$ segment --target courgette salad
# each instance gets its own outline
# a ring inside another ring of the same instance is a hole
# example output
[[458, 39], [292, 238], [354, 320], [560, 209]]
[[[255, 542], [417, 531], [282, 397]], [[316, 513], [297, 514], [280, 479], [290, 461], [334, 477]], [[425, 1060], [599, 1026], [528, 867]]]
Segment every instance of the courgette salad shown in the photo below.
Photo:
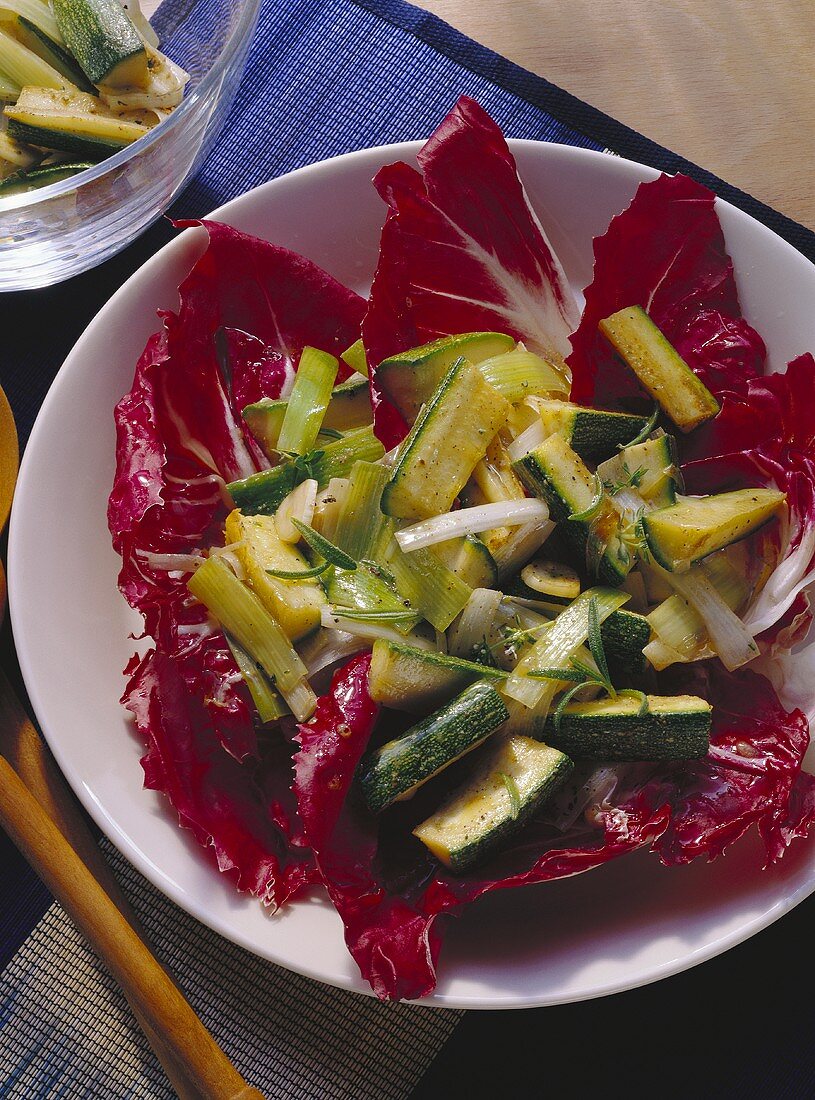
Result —
[[27, 0], [0, 0], [0, 100], [5, 102], [0, 129], [0, 197], [30, 191], [72, 176], [136, 141], [163, 120], [181, 102], [189, 75], [158, 49], [158, 39], [139, 7], [139, 0]]
[[545, 361], [505, 334], [478, 332], [449, 337], [392, 357], [378, 365], [376, 383], [411, 426], [402, 443], [388, 455], [374, 433], [365, 358], [358, 343], [341, 357], [355, 373], [337, 385], [338, 359], [306, 347], [288, 395], [248, 406], [242, 416], [273, 465], [227, 487], [234, 507], [226, 519], [224, 546], [212, 548], [188, 583], [190, 591], [222, 626], [263, 723], [288, 714], [307, 722], [317, 703], [312, 679], [350, 654], [371, 648], [369, 695], [403, 719], [380, 722], [381, 735], [361, 760], [356, 777], [357, 794], [377, 816], [429, 785], [434, 811], [412, 828], [415, 838], [454, 873], [469, 869], [542, 811], [579, 762], [660, 761], [704, 757], [709, 747], [712, 703], [697, 696], [660, 694], [655, 674], [671, 665], [718, 657], [730, 671], [749, 662], [759, 651], [740, 615], [761, 584], [761, 557], [749, 536], [786, 515], [785, 494], [760, 487], [701, 497], [685, 496], [676, 461], [676, 432], [690, 433], [717, 413], [719, 404], [638, 306], [604, 319], [599, 328], [656, 401], [652, 415], [637, 415], [572, 404], [564, 364]]

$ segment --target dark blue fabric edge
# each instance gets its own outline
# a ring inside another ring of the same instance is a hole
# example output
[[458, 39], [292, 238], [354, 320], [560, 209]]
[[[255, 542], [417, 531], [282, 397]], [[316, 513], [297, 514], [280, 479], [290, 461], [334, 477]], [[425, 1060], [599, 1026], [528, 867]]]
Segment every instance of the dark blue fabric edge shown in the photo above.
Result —
[[670, 173], [680, 172], [690, 176], [767, 226], [797, 249], [811, 261], [815, 263], [815, 232], [689, 160], [671, 151], [543, 78], [536, 75], [464, 35], [433, 14], [417, 8], [403, 0], [350, 0], [354, 5], [382, 18], [453, 60], [553, 116], [624, 157]]

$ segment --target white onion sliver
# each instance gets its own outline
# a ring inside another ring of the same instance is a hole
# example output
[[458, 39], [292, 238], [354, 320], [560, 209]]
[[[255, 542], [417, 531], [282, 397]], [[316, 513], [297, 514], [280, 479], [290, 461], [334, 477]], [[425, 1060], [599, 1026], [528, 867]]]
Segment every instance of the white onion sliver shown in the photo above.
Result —
[[383, 639], [427, 650], [433, 650], [436, 646], [428, 639], [416, 634], [402, 635], [391, 627], [378, 622], [350, 619], [342, 616], [342, 608], [323, 607], [321, 611], [321, 625], [330, 630], [343, 632], [361, 638], [370, 640]]
[[667, 580], [695, 609], [703, 620], [711, 642], [726, 668], [731, 671], [749, 662], [758, 655], [759, 650], [752, 633], [745, 624], [727, 604], [701, 568], [696, 567], [684, 574], [664, 573]]
[[546, 432], [541, 420], [537, 420], [508, 445], [507, 452], [512, 462], [516, 461], [524, 456], [544, 442], [546, 438]]
[[500, 501], [457, 510], [416, 523], [397, 532], [395, 536], [402, 550], [407, 552], [426, 547], [454, 538], [486, 531], [503, 526], [518, 526], [529, 523], [543, 523], [549, 519], [549, 510], [544, 502], [535, 498], [524, 498], [508, 501]]
[[471, 657], [474, 647], [490, 634], [492, 627], [503, 597], [500, 591], [483, 588], [475, 588], [461, 613], [448, 632], [448, 651], [451, 655], [467, 658]]
[[365, 640], [341, 630], [333, 629], [327, 631], [321, 630], [301, 646], [299, 655], [306, 666], [310, 678], [328, 666], [353, 655], [365, 647]]
[[301, 538], [301, 532], [292, 524], [294, 519], [311, 526], [315, 511], [318, 487], [318, 482], [314, 479], [306, 479], [293, 489], [284, 499], [279, 506], [275, 515], [275, 525], [278, 536], [283, 541], [290, 544], [297, 544]]

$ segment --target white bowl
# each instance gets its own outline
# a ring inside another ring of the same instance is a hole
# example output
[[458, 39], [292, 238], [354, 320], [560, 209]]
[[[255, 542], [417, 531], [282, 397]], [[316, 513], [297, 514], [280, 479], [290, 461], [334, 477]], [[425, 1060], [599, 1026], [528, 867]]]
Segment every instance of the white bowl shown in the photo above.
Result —
[[[297, 903], [272, 919], [213, 869], [162, 796], [143, 790], [139, 745], [118, 700], [123, 687], [122, 669], [135, 646], [127, 635], [142, 625], [116, 590], [118, 559], [111, 548], [104, 515], [114, 470], [113, 406], [131, 384], [135, 363], [147, 337], [157, 328], [155, 309], [177, 305], [177, 286], [203, 248], [204, 233], [193, 229], [163, 249], [128, 281], [94, 319], [65, 362], [44, 403], [23, 460], [11, 524], [9, 587], [15, 639], [27, 688], [47, 740], [70, 783], [99, 826], [142, 873], [179, 905], [231, 940], [283, 966], [337, 986], [368, 992], [344, 946], [341, 923], [326, 900]], [[762, 873], [760, 845], [750, 837], [714, 863], [667, 870], [643, 851], [576, 878], [490, 896], [472, 906], [449, 930], [436, 991], [427, 1003], [466, 1009], [541, 1006], [595, 997], [643, 984], [690, 967], [749, 937], [785, 913], [815, 889], [815, 842], [797, 842], [781, 865]], [[294, 172], [239, 198], [214, 213], [218, 219], [304, 253], [354, 289], [365, 292], [374, 267], [384, 208], [368, 181], [382, 163], [415, 157], [417, 143], [358, 152]], [[655, 171], [605, 154], [520, 140], [512, 143], [527, 189], [576, 288], [591, 278], [591, 241], [630, 200], [639, 181], [655, 177]], [[730, 205], [717, 204], [736, 269], [745, 314], [766, 338], [774, 367], [815, 346], [815, 267], [773, 233]]]

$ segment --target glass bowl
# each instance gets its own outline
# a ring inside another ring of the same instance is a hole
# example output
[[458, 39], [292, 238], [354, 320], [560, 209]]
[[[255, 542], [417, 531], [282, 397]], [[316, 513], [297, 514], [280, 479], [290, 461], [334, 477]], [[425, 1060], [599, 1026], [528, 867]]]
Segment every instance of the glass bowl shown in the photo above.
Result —
[[191, 74], [185, 98], [171, 116], [146, 136], [85, 172], [27, 194], [0, 199], [0, 291], [14, 291], [52, 285], [97, 265], [129, 244], [170, 205], [194, 172], [221, 129], [241, 79], [261, 0], [167, 0], [152, 21], [159, 34], [162, 49]]

